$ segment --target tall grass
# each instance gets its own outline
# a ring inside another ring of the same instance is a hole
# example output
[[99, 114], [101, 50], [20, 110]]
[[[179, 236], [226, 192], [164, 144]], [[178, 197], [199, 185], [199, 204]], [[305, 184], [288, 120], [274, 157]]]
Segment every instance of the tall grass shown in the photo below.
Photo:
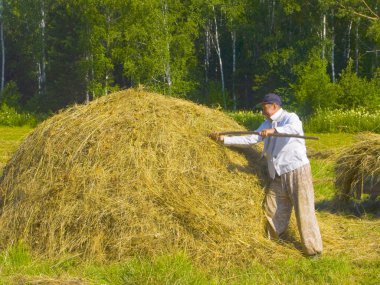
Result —
[[[351, 110], [321, 110], [308, 117], [302, 118], [305, 132], [326, 133], [344, 132], [348, 133], [352, 133], [364, 131], [368, 131], [380, 133], [380, 111], [369, 112], [363, 109]], [[228, 112], [228, 114], [240, 124], [251, 130], [256, 129], [265, 118], [258, 112], [246, 111], [239, 111], [237, 112]]]
[[319, 110], [314, 114], [308, 118], [304, 121], [304, 127], [307, 132], [347, 132], [352, 133], [364, 131], [369, 131], [373, 132], [380, 133], [380, 111], [369, 112], [362, 109], [355, 110]]
[[262, 112], [246, 111], [237, 111], [235, 112], [227, 112], [227, 114], [240, 124], [246, 127], [247, 129], [252, 130], [256, 129], [265, 119], [265, 117], [260, 113]]
[[2, 105], [0, 108], [0, 125], [5, 126], [32, 126], [32, 127], [36, 126], [38, 122], [40, 119], [35, 115], [30, 113], [20, 112], [19, 112], [15, 109], [6, 105]]

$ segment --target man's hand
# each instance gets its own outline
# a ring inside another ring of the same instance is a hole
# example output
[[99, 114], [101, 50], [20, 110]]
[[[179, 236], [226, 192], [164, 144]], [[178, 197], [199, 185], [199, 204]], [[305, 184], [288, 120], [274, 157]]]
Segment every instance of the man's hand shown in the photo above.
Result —
[[274, 128], [270, 128], [272, 129], [265, 129], [260, 132], [260, 136], [264, 138], [265, 138], [277, 132], [276, 131]]
[[213, 132], [212, 134], [211, 132], [208, 136], [212, 139], [218, 142], [224, 142], [224, 136], [219, 134], [218, 132]]

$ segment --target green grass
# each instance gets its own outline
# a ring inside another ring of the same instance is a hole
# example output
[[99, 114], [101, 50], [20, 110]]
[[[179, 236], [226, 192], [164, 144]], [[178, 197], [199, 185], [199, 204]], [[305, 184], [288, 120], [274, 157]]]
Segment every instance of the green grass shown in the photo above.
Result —
[[302, 259], [291, 259], [260, 262], [254, 260], [245, 268], [229, 268], [222, 272], [209, 272], [203, 268], [197, 267], [186, 254], [180, 253], [170, 256], [161, 256], [153, 259], [133, 258], [124, 262], [108, 264], [84, 263], [76, 259], [48, 260], [43, 261], [32, 258], [25, 247], [19, 244], [5, 251], [0, 258], [0, 284], [10, 284], [18, 280], [29, 281], [47, 279], [56, 279], [64, 281], [78, 279], [87, 281], [93, 284], [125, 285], [130, 284], [231, 284], [370, 284], [377, 284], [378, 278], [380, 261], [358, 262], [350, 260], [348, 256], [324, 257], [318, 260]]
[[316, 202], [333, 199], [335, 194], [334, 185], [334, 165], [337, 153], [339, 153], [341, 149], [353, 142], [354, 134], [340, 133], [327, 134], [325, 133], [307, 133], [307, 135], [319, 137], [319, 140], [307, 140], [306, 143], [312, 169]]
[[8, 160], [21, 142], [33, 128], [27, 126], [21, 127], [8, 127], [0, 126], [0, 175], [1, 177], [3, 167]]
[[[206, 263], [201, 265], [192, 260], [186, 253], [180, 252], [174, 255], [167, 255], [150, 258], [137, 257], [119, 262], [108, 263], [86, 262], [75, 256], [63, 256], [57, 260], [49, 259], [45, 260], [31, 255], [31, 251], [21, 243], [11, 246], [7, 249], [0, 252], [0, 284], [45, 284], [49, 284], [47, 280], [54, 281], [59, 280], [63, 283], [72, 280], [81, 280], [93, 284], [108, 284], [112, 285], [127, 284], [248, 284], [377, 284], [380, 279], [380, 256], [360, 259], [352, 253], [371, 243], [378, 243], [380, 236], [380, 230], [375, 220], [354, 219], [343, 215], [334, 215], [328, 212], [319, 212], [319, 219], [335, 221], [337, 229], [344, 227], [348, 234], [342, 239], [351, 240], [358, 248], [349, 247], [340, 254], [334, 254], [327, 252], [319, 260], [312, 260], [304, 258], [290, 258], [279, 260], [251, 260], [246, 267], [236, 267], [216, 268], [211, 264]], [[320, 141], [307, 141], [307, 146], [310, 153], [315, 188], [316, 202], [330, 200], [334, 197], [333, 178], [334, 156], [337, 151], [353, 141], [353, 134], [330, 134], [308, 133], [308, 135], [320, 136]], [[15, 150], [22, 140], [32, 129], [16, 127], [12, 128], [0, 127], [0, 150], [1, 164], [5, 162]]]

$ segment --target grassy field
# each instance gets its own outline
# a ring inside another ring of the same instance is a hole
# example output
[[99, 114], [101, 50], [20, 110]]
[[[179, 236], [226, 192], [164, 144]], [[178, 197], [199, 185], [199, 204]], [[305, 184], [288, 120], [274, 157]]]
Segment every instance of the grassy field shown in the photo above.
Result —
[[10, 157], [17, 148], [20, 143], [21, 143], [22, 139], [26, 137], [28, 133], [32, 130], [30, 127], [8, 127], [0, 126], [0, 175], [2, 174], [2, 170], [5, 164]]
[[[324, 255], [320, 259], [314, 260], [301, 257], [278, 260], [268, 260], [264, 261], [252, 260], [249, 266], [242, 268], [215, 268], [210, 264], [197, 265], [186, 253], [180, 252], [173, 256], [160, 256], [152, 259], [140, 258], [135, 257], [118, 263], [104, 264], [85, 262], [74, 256], [63, 256], [58, 260], [44, 260], [31, 256], [29, 251], [23, 244], [13, 245], [0, 253], [0, 284], [380, 284], [380, 250], [378, 242], [380, 238], [380, 223], [378, 218], [372, 214], [364, 212], [359, 216], [347, 209], [343, 211], [338, 211], [333, 207], [334, 187], [334, 160], [341, 148], [353, 143], [353, 135], [341, 133], [337, 134], [325, 134], [311, 133], [307, 135], [320, 136], [320, 141], [307, 141], [308, 150], [311, 161], [313, 172], [318, 219], [323, 222], [321, 228], [325, 249]], [[0, 168], [2, 168], [25, 136], [30, 132], [30, 128], [10, 127], [0, 127]], [[339, 240], [339, 245], [330, 241], [331, 236]]]

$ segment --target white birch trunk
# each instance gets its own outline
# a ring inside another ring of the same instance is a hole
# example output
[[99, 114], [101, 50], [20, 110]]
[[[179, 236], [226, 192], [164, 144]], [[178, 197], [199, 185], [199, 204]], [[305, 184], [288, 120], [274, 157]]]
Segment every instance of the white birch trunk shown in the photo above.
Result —
[[0, 90], [1, 92], [4, 88], [5, 82], [5, 47], [4, 34], [4, 30], [2, 16], [1, 17], [1, 24], [0, 28], [1, 46], [1, 83]]
[[206, 101], [210, 100], [209, 99], [209, 89], [208, 82], [209, 84], [208, 72], [209, 74], [210, 57], [211, 53], [210, 48], [210, 21], [208, 20], [206, 25], [205, 32], [205, 39], [204, 46], [205, 50], [204, 59], [204, 67], [205, 85], [204, 83], [205, 88], [204, 89]]
[[106, 71], [105, 80], [105, 84], [104, 95], [107, 95], [108, 93], [108, 82], [109, 76], [108, 75], [108, 71]]
[[224, 107], [226, 110], [227, 106], [227, 105], [225, 93], [225, 85], [224, 78], [223, 63], [222, 56], [220, 47], [219, 38], [218, 27], [215, 10], [214, 6], [212, 6], [214, 17], [215, 33], [214, 38], [215, 36], [215, 47], [218, 57], [220, 69], [222, 86], [222, 94]]
[[168, 87], [168, 92], [170, 96], [171, 94], [171, 87], [172, 83], [171, 76], [170, 57], [170, 48], [169, 39], [167, 42], [167, 52], [168, 56], [167, 61], [165, 65], [165, 75]]
[[208, 83], [208, 72], [209, 68], [210, 52], [210, 33], [209, 29], [210, 25], [209, 22], [207, 28], [206, 26], [205, 35], [205, 56], [204, 60], [205, 76], [205, 80], [206, 86]]
[[[90, 69], [91, 80], [94, 80], [95, 78], [94, 63], [94, 58], [92, 54], [91, 57], [91, 71]], [[93, 100], [96, 96], [95, 92], [96, 91], [92, 90], [92, 98]]]
[[334, 22], [332, 22], [332, 39], [331, 56], [331, 62], [332, 78], [332, 82], [334, 83], [336, 82], [335, 69], [335, 33]]
[[274, 0], [272, 0], [272, 7], [271, 20], [271, 24], [270, 31], [272, 31], [273, 33], [275, 22], [275, 9], [276, 1]]
[[359, 64], [359, 30], [360, 18], [359, 18], [356, 25], [355, 32], [355, 70], [356, 74], [358, 74]]
[[45, 43], [45, 31], [46, 27], [45, 16], [45, 5], [44, 0], [42, 0], [41, 3], [40, 9], [41, 17], [40, 23], [41, 37], [41, 56], [39, 66], [39, 79], [38, 77], [39, 85], [39, 93], [43, 95], [45, 94], [46, 76], [46, 64]]
[[322, 59], [325, 59], [325, 54], [326, 38], [326, 33], [327, 27], [326, 14], [323, 14], [322, 25]]
[[89, 58], [87, 54], [85, 58], [86, 60], [86, 66], [87, 64], [85, 80], [86, 84], [86, 88], [85, 103], [88, 104], [89, 104], [90, 100], [89, 91], [89, 84], [90, 80], [89, 71]]
[[351, 42], [351, 33], [352, 25], [353, 21], [351, 20], [348, 27], [347, 38], [347, 47], [346, 56], [346, 60], [349, 60], [350, 58]]
[[234, 29], [231, 33], [232, 41], [233, 59], [232, 78], [232, 86], [233, 104], [233, 110], [236, 110], [237, 106], [237, 102], [235, 86], [236, 67], [236, 32]]
[[[107, 8], [108, 14], [106, 17], [107, 27], [106, 45], [106, 54], [105, 58], [106, 58], [109, 51], [110, 41], [109, 32], [110, 34], [110, 27], [111, 17], [110, 17], [108, 9]], [[104, 83], [105, 81], [104, 90], [104, 95], [107, 95], [108, 93], [108, 79], [109, 81], [108, 67], [106, 67], [105, 74]]]
[[4, 38], [3, 13], [3, 0], [0, 0], [0, 22], [1, 20], [0, 27], [0, 32], [1, 50], [1, 83], [0, 90], [1, 92], [4, 88], [5, 82], [5, 43]]
[[165, 31], [166, 49], [166, 56], [164, 56], [164, 64], [165, 80], [167, 84], [168, 88], [168, 94], [171, 95], [171, 87], [172, 83], [171, 76], [170, 53], [170, 42], [168, 28], [167, 21], [168, 5], [166, 0], [164, 0], [162, 6], [163, 22]]
[[89, 104], [90, 100], [88, 85], [89, 87], [89, 74], [87, 71], [86, 75], [86, 79], [85, 77], [86, 83], [86, 91], [85, 100], [85, 104]]

